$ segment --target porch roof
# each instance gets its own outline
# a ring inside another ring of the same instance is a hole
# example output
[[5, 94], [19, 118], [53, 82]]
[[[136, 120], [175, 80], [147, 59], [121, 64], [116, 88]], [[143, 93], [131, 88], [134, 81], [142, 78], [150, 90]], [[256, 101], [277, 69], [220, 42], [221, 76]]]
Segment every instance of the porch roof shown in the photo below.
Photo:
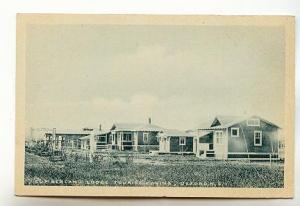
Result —
[[91, 133], [89, 135], [79, 138], [81, 140], [86, 140], [91, 138], [91, 135], [96, 136], [98, 136], [108, 134], [111, 132], [109, 131], [99, 131], [95, 132], [91, 131]]
[[201, 137], [199, 138], [206, 136], [206, 135], [211, 133], [214, 131], [205, 131], [202, 130], [198, 131], [198, 137]]
[[88, 135], [80, 138], [78, 139], [82, 140], [87, 140], [91, 138], [91, 134]]

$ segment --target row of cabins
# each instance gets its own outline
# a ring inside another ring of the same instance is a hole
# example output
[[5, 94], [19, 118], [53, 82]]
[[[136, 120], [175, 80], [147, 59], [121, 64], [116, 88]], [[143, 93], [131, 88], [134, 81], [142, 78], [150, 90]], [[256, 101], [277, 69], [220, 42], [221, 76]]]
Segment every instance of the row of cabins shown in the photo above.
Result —
[[102, 131], [101, 128], [97, 129], [85, 129], [81, 131], [74, 132], [53, 131], [45, 134], [46, 140], [52, 144], [56, 148], [79, 150], [88, 150], [92, 152], [111, 150], [121, 150], [119, 151], [129, 150], [146, 153], [151, 152], [155, 152], [159, 154], [194, 154], [200, 158], [223, 159], [243, 159], [247, 158], [256, 159], [262, 159], [271, 157], [276, 159], [283, 155], [282, 151], [283, 147], [279, 137], [279, 132], [280, 128], [277, 125], [257, 116], [253, 116], [247, 118], [227, 116], [217, 116], [210, 124], [191, 131], [184, 131], [165, 129], [159, 126], [152, 124], [150, 118], [148, 124], [142, 124], [118, 123], [113, 125], [109, 131]]

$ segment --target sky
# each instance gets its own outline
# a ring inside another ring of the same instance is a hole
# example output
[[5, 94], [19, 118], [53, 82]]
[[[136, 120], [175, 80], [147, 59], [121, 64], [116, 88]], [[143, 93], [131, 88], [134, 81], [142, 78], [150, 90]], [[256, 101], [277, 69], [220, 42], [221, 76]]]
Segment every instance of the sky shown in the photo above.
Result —
[[149, 117], [153, 118], [151, 123], [167, 128], [174, 128], [183, 130], [196, 128], [204, 122], [210, 121], [217, 115], [257, 115], [283, 126], [284, 92], [284, 29], [279, 27], [237, 26], [208, 26], [162, 25], [156, 26], [142, 25], [31, 25], [27, 27], [26, 40], [26, 127], [38, 127], [79, 129], [85, 127], [97, 127], [101, 123], [103, 128], [108, 129], [116, 122], [128, 122], [147, 123]]

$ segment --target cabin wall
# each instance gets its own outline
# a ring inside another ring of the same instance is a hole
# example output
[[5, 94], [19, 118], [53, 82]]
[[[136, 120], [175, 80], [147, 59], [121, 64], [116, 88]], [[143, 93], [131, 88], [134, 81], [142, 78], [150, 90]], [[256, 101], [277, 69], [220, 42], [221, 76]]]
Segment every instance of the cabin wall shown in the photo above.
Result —
[[[240, 123], [229, 128], [228, 133], [228, 152], [240, 152], [263, 153], [267, 153], [278, 152], [278, 129], [275, 127], [262, 121], [260, 121], [260, 126], [248, 126], [246, 121]], [[254, 131], [262, 131], [262, 145], [260, 146], [255, 146], [254, 143]], [[231, 134], [231, 129], [234, 127], [239, 128], [239, 137], [232, 137]]]
[[184, 145], [179, 145], [179, 137], [170, 137], [170, 152], [193, 152], [193, 137], [186, 137], [186, 144]]
[[[159, 145], [158, 139], [157, 136], [158, 132], [145, 132], [139, 131], [138, 134], [138, 145]], [[148, 140], [146, 143], [144, 140], [144, 136], [143, 138], [144, 133], [148, 133]]]
[[[137, 136], [137, 143], [135, 143], [134, 147], [135, 151], [144, 152], [149, 152], [151, 150], [158, 150], [159, 148], [159, 142], [157, 140], [157, 136], [158, 132], [146, 132], [138, 131], [140, 132], [136, 132]], [[144, 133], [147, 133], [148, 135], [148, 141], [144, 141]]]

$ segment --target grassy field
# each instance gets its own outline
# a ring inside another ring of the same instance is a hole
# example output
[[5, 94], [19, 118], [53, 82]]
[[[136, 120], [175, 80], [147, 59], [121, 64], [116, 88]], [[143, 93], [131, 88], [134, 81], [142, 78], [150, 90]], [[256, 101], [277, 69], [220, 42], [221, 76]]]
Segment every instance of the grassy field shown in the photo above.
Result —
[[207, 161], [199, 160], [194, 157], [179, 156], [165, 157], [152, 157], [135, 159], [131, 162], [104, 160], [91, 163], [82, 159], [76, 161], [72, 158], [68, 158], [65, 162], [51, 162], [45, 157], [40, 157], [26, 152], [25, 167], [25, 185], [87, 185], [110, 186], [158, 186], [181, 187], [219, 187], [270, 188], [278, 188], [283, 187], [284, 172], [282, 164], [269, 164], [226, 161]]

